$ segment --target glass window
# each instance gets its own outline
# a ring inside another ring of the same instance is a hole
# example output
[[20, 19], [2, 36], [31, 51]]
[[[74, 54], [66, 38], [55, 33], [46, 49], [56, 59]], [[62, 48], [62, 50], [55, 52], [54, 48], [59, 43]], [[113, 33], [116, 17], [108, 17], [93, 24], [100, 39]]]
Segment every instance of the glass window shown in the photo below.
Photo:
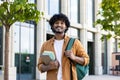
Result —
[[87, 9], [86, 13], [86, 17], [87, 23], [89, 26], [87, 27], [93, 27], [93, 0], [87, 0], [86, 3], [87, 8], [86, 11]]
[[3, 1], [4, 0], [0, 0], [0, 5]]
[[35, 80], [35, 75], [34, 75], [35, 73], [35, 69], [36, 67], [35, 64], [36, 66], [35, 57], [36, 56], [35, 53], [34, 49], [35, 51], [34, 42], [35, 38], [33, 37], [35, 36], [34, 32], [35, 28], [34, 24], [27, 23], [23, 23], [17, 22], [14, 24], [13, 30], [14, 32], [13, 36], [14, 36], [13, 42], [14, 40], [13, 45], [15, 56], [15, 65], [17, 69], [17, 80]]
[[79, 38], [79, 30], [75, 28], [69, 28], [67, 32], [69, 36], [70, 35], [71, 37], [78, 38]]
[[35, 0], [28, 0], [29, 3], [35, 3]]
[[87, 32], [87, 39], [88, 41], [92, 41], [93, 43], [94, 39], [94, 34], [91, 32]]
[[102, 62], [103, 70], [103, 74], [107, 74], [107, 39], [105, 35], [104, 34], [104, 39], [101, 44], [102, 57]]
[[119, 52], [120, 52], [120, 39], [118, 39], [120, 38], [116, 39], [116, 49], [117, 47], [116, 51]]
[[103, 35], [104, 37], [103, 41], [101, 43], [101, 49], [102, 53], [107, 53], [107, 39], [105, 35]]
[[78, 14], [79, 13], [78, 9], [79, 11], [78, 6], [79, 8], [78, 4], [79, 6], [78, 0], [70, 0], [69, 6], [70, 8], [69, 12], [70, 10], [69, 15], [69, 16], [72, 22], [76, 22], [77, 24], [78, 21], [78, 17], [79, 19]]
[[117, 51], [118, 44], [118, 40], [114, 38], [112, 41], [113, 41], [113, 52], [117, 52], [118, 50]]
[[46, 22], [47, 30], [47, 32], [52, 32], [51, 27], [48, 22]]
[[46, 3], [46, 8], [48, 12], [49, 15], [53, 15], [53, 14], [61, 12], [60, 11], [59, 4], [59, 0], [47, 0]]
[[15, 53], [19, 52], [20, 48], [21, 50], [21, 52], [24, 53], [34, 53], [34, 25], [32, 24], [22, 23], [24, 24], [20, 23], [16, 23], [14, 29], [14, 48], [15, 46], [14, 51]]

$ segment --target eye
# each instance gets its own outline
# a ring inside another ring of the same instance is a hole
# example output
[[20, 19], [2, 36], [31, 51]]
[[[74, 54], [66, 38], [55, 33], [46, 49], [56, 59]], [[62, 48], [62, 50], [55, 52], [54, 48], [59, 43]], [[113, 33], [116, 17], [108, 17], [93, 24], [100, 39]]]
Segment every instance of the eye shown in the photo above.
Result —
[[66, 24], [64, 23], [66, 22], [61, 22], [62, 25]]
[[64, 24], [64, 22], [61, 22], [61, 24]]
[[58, 20], [57, 22], [56, 20], [55, 24], [59, 24]]

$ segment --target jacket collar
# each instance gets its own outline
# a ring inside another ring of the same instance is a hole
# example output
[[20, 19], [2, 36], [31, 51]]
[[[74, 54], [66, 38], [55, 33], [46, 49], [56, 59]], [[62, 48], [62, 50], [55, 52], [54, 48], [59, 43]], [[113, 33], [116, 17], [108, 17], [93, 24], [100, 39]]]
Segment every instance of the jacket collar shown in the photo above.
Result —
[[[65, 34], [64, 39], [64, 43], [68, 42], [69, 38], [69, 36]], [[54, 37], [50, 39], [50, 42], [53, 44], [55, 40], [55, 35]]]

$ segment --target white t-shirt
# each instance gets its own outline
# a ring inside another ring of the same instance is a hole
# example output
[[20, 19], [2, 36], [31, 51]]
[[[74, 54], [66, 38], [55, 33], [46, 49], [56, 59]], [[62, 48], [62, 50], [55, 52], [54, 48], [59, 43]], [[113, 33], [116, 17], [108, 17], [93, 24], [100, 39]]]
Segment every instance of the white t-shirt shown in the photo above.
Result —
[[59, 62], [59, 66], [60, 64], [58, 71], [57, 80], [62, 80], [62, 66], [61, 62], [62, 54], [62, 49], [64, 41], [64, 39], [62, 40], [55, 40], [54, 45], [54, 47], [57, 59]]

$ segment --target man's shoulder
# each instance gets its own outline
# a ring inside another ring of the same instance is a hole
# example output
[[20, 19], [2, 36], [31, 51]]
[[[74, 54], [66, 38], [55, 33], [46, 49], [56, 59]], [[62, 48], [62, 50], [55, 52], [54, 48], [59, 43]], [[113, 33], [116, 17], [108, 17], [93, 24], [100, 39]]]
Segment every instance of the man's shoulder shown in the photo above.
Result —
[[52, 38], [48, 40], [43, 43], [44, 44], [49, 44], [53, 43], [54, 39]]

